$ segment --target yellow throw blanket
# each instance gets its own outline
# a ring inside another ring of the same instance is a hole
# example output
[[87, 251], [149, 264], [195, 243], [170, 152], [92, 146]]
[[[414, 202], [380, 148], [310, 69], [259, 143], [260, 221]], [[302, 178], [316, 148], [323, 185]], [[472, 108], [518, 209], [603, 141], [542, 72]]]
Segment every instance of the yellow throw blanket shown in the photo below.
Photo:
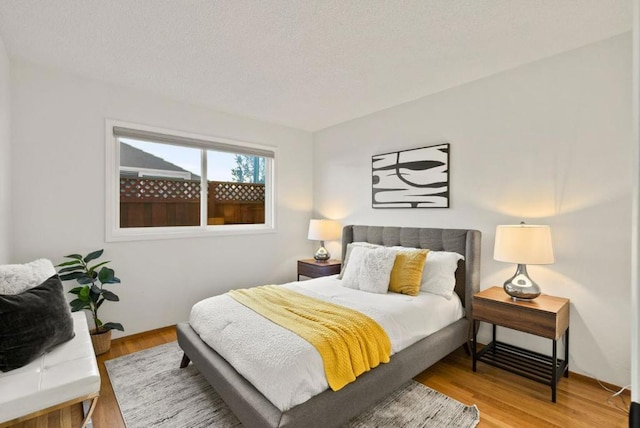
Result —
[[310, 297], [279, 286], [269, 285], [249, 289], [233, 290], [227, 293], [237, 301], [277, 324], [295, 333], [313, 345], [321, 355], [327, 380], [332, 390], [336, 391], [355, 380], [357, 376], [390, 360], [391, 343], [384, 329], [372, 319], [358, 311]]

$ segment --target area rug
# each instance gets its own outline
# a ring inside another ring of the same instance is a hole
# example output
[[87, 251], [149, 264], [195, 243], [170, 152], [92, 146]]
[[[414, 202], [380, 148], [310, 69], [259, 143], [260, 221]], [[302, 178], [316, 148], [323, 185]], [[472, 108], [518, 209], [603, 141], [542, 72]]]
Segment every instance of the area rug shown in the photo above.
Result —
[[[179, 369], [182, 352], [175, 341], [173, 342], [104, 362], [127, 428], [198, 428], [202, 427], [229, 428], [242, 427], [242, 425], [192, 363], [185, 369]], [[369, 427], [475, 427], [479, 421], [479, 412], [476, 406], [467, 406], [417, 382], [412, 381], [391, 394], [388, 398], [366, 410], [344, 426], [350, 428]]]

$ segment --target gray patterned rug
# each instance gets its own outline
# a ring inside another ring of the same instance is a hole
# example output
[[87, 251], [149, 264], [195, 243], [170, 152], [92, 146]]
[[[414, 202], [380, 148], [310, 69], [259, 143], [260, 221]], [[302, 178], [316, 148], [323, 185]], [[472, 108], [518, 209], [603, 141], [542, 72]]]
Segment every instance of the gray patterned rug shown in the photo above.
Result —
[[[202, 427], [233, 428], [243, 426], [192, 364], [183, 370], [178, 368], [182, 355], [177, 343], [173, 342], [105, 362], [114, 392], [127, 428], [198, 428]], [[476, 406], [467, 406], [417, 382], [411, 381], [378, 404], [366, 410], [347, 424], [348, 428], [365, 427], [475, 427], [479, 421], [479, 412]]]

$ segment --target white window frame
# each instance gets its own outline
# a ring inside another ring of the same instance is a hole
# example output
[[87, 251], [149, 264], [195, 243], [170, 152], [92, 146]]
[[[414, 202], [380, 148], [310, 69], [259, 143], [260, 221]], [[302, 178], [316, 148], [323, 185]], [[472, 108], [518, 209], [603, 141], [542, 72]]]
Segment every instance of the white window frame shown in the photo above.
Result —
[[[106, 205], [105, 238], [107, 242], [185, 238], [228, 235], [240, 235], [249, 234], [272, 233], [276, 232], [276, 218], [275, 214], [276, 200], [275, 188], [276, 184], [276, 171], [277, 148], [271, 146], [172, 130], [110, 119], [106, 119], [105, 123]], [[274, 156], [268, 159], [265, 166], [265, 224], [217, 225], [207, 225], [207, 209], [206, 162], [206, 153], [202, 158], [202, 173], [200, 221], [201, 225], [193, 226], [120, 228], [120, 147], [118, 137], [114, 135], [114, 127], [125, 128], [138, 131], [159, 134], [169, 138], [198, 140], [199, 146], [176, 143], [183, 146], [216, 151], [218, 145], [235, 146], [239, 148], [273, 152]]]

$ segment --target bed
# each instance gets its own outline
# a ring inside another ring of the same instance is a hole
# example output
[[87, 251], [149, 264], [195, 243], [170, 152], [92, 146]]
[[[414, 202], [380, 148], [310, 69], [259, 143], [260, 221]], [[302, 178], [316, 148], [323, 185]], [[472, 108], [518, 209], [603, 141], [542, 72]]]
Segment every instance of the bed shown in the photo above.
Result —
[[391, 392], [457, 348], [467, 344], [470, 336], [471, 316], [471, 296], [479, 290], [480, 232], [475, 230], [368, 226], [346, 226], [343, 231], [342, 257], [344, 261], [347, 244], [354, 242], [365, 242], [387, 246], [399, 246], [456, 252], [464, 256], [464, 260], [459, 262], [456, 277], [455, 291], [464, 308], [464, 316], [458, 320], [393, 355], [390, 362], [361, 375], [357, 380], [336, 392], [327, 390], [285, 411], [281, 411], [242, 376], [219, 354], [205, 343], [187, 321], [177, 325], [178, 341], [185, 355], [182, 365], [192, 361], [244, 425], [248, 427], [320, 427], [339, 426], [369, 406], [382, 399]]

